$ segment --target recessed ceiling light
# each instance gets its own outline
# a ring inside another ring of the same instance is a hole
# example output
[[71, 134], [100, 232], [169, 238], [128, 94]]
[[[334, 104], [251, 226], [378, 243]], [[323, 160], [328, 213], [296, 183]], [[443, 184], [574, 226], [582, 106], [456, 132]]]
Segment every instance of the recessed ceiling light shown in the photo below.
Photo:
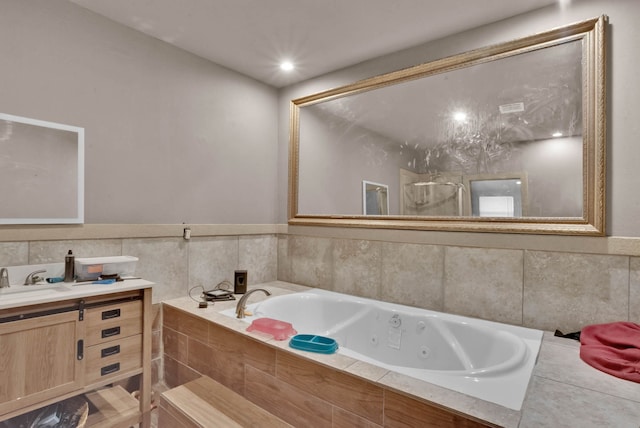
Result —
[[280, 69], [284, 71], [290, 71], [294, 69], [294, 66], [292, 62], [288, 61], [285, 61], [280, 64]]
[[556, 132], [552, 134], [552, 137], [562, 137], [563, 135], [563, 133], [561, 132]]

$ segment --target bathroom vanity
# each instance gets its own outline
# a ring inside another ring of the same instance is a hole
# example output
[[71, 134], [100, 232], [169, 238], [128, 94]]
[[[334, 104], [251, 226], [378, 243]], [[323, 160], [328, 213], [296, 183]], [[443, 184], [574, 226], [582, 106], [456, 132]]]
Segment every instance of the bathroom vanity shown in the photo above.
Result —
[[[140, 423], [144, 426], [149, 426], [151, 386], [151, 302], [152, 282], [136, 279], [105, 285], [63, 285], [53, 288], [44, 288], [39, 293], [36, 286], [27, 292], [0, 295], [0, 410], [0, 422], [73, 397], [86, 401], [84, 414], [85, 426], [128, 426]], [[121, 385], [137, 382], [138, 400]]]

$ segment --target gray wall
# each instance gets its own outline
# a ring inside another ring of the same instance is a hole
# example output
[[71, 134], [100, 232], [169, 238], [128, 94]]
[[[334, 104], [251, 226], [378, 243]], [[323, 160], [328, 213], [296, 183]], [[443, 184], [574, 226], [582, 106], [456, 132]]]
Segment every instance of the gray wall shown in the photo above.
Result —
[[363, 215], [362, 200], [362, 181], [366, 180], [389, 186], [389, 214], [398, 216], [400, 203], [399, 166], [409, 169], [409, 163], [416, 158], [416, 153], [408, 148], [400, 149], [398, 144], [381, 135], [353, 124], [318, 112], [312, 108], [301, 110], [300, 121], [300, 141], [306, 142], [300, 145], [299, 168], [305, 174], [300, 174], [299, 189], [298, 212], [302, 214], [315, 214], [328, 215], [332, 214], [353, 215]]
[[64, 0], [3, 0], [0, 10], [0, 112], [83, 127], [86, 133], [86, 223], [276, 223], [277, 201], [277, 94], [275, 89], [103, 18]]
[[609, 16], [608, 39], [608, 145], [607, 234], [615, 236], [640, 237], [640, 224], [637, 220], [637, 214], [640, 210], [640, 176], [637, 172], [637, 165], [640, 158], [640, 145], [636, 144], [640, 132], [640, 122], [634, 117], [640, 109], [640, 80], [636, 78], [638, 70], [637, 57], [637, 43], [640, 38], [640, 28], [636, 25], [640, 14], [640, 2], [633, 0], [582, 0], [572, 2], [564, 8], [553, 6], [429, 43], [366, 62], [280, 90], [279, 114], [279, 201], [279, 222], [285, 222], [287, 218], [286, 205], [287, 198], [286, 187], [287, 178], [288, 120], [289, 100], [350, 83], [358, 80], [464, 52], [473, 49], [514, 39], [605, 14]]

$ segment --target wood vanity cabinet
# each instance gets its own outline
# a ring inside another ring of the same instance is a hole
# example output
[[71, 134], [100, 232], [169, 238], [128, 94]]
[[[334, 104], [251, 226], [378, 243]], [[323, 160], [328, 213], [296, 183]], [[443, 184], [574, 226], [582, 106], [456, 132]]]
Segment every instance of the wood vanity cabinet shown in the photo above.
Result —
[[[89, 296], [82, 298], [0, 310], [0, 421], [82, 394], [90, 399], [99, 390], [100, 400], [107, 399], [124, 400], [134, 405], [116, 414], [100, 415], [100, 408], [87, 418], [87, 426], [128, 426], [140, 423], [149, 427], [150, 420], [151, 288], [142, 288], [123, 292]], [[139, 401], [130, 396], [122, 387], [112, 388], [114, 392], [100, 393], [108, 386], [140, 374]], [[120, 396], [113, 394], [120, 391]]]

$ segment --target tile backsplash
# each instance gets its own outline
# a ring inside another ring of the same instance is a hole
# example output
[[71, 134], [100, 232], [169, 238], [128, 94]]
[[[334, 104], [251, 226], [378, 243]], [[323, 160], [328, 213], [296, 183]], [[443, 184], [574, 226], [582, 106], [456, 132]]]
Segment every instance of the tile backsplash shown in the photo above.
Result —
[[[276, 280], [277, 272], [277, 234], [266, 235], [242, 235], [211, 237], [197, 237], [187, 241], [179, 237], [99, 239], [15, 242], [0, 242], [0, 266], [10, 266], [62, 262], [68, 250], [72, 249], [76, 257], [88, 257], [130, 255], [137, 257], [136, 275], [155, 283], [153, 295], [153, 303], [184, 296], [194, 287], [212, 288], [222, 281], [227, 280], [233, 283], [235, 270], [248, 270], [247, 283], [252, 284]], [[197, 288], [191, 293], [195, 296], [200, 295], [201, 289]]]
[[[248, 270], [248, 285], [279, 280], [413, 306], [547, 330], [576, 331], [589, 324], [622, 321], [640, 322], [640, 257], [635, 256], [524, 249], [480, 248], [455, 245], [394, 242], [382, 240], [317, 236], [286, 233], [239, 234], [199, 236], [187, 241], [179, 237], [121, 238], [0, 242], [0, 266], [9, 266], [61, 262], [70, 248], [77, 257], [128, 255], [139, 257], [136, 274], [154, 282], [154, 303], [186, 295], [192, 287], [212, 288], [223, 280], [233, 282], [234, 270]], [[192, 292], [198, 296], [200, 288]]]

